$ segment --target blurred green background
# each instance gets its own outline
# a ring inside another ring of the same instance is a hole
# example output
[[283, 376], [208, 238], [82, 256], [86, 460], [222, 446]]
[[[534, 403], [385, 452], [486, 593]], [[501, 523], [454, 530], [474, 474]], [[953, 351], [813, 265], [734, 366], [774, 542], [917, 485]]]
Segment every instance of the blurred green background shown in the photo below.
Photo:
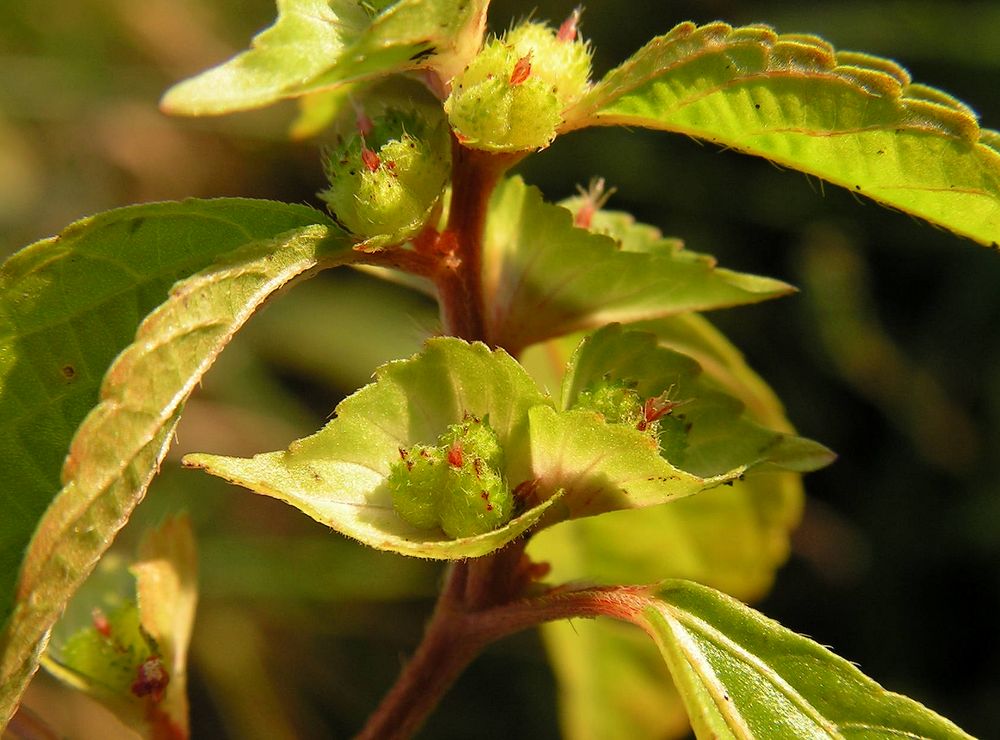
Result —
[[[1000, 479], [1000, 255], [802, 176], [679, 137], [642, 131], [595, 130], [569, 135], [519, 168], [554, 201], [599, 174], [619, 189], [610, 207], [631, 211], [731, 268], [780, 277], [803, 289], [793, 298], [712, 315], [781, 396], [800, 432], [837, 450], [840, 460], [806, 481], [810, 499], [787, 566], [759, 609], [837, 651], [889, 688], [918, 698], [981, 738], [1000, 737]], [[224, 355], [191, 403], [166, 468], [120, 540], [127, 550], [144, 525], [181, 506], [194, 514], [201, 549], [202, 600], [193, 649], [192, 699], [195, 737], [268, 738], [345, 737], [358, 728], [416, 643], [440, 573], [434, 565], [364, 551], [285, 506], [176, 467], [180, 454], [193, 450], [244, 454], [278, 448], [320, 426], [342, 396], [364, 382], [378, 362], [413, 352], [436, 327], [436, 310], [427, 300], [355, 273], [336, 271], [302, 285], [270, 305]], [[323, 182], [315, 142], [289, 143], [286, 134], [295, 105], [216, 119], [168, 120], [155, 107], [165, 87], [233, 54], [274, 17], [272, 0], [16, 0], [0, 4], [0, 255], [55, 232], [81, 216], [138, 201], [233, 195], [312, 203]], [[1000, 129], [1000, 6], [994, 2], [707, 2], [625, 3], [605, 0], [587, 5], [581, 30], [596, 45], [595, 68], [600, 74], [679, 21], [769, 22], [782, 32], [817, 32], [839, 48], [871, 51], [900, 61], [918, 81], [941, 87], [978, 110], [984, 126]], [[536, 637], [525, 635], [493, 647], [456, 686], [423, 734], [427, 738], [558, 738], [554, 685]], [[42, 679], [35, 682], [27, 702], [71, 737], [110, 737], [105, 718]], [[558, 22], [573, 8], [571, 3], [496, 1], [491, 26], [498, 30], [529, 13]]]

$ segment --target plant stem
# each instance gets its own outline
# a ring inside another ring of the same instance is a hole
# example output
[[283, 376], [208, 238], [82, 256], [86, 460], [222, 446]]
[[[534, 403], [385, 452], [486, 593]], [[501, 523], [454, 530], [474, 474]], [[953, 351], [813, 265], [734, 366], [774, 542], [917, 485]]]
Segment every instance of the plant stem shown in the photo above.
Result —
[[[420, 646], [359, 736], [359, 740], [399, 740], [412, 736], [464, 668], [492, 640], [566, 613], [556, 610], [550, 618], [547, 609], [517, 601], [525, 592], [535, 572], [524, 554], [526, 539], [522, 538], [491, 554], [471, 561], [453, 563]], [[453, 137], [452, 193], [447, 228], [433, 239], [417, 242], [415, 251], [383, 255], [386, 264], [429, 276], [437, 285], [445, 333], [470, 341], [488, 341], [488, 322], [485, 313], [482, 277], [482, 249], [489, 199], [499, 179], [524, 153], [500, 154], [466, 148]], [[426, 258], [434, 260], [436, 267], [428, 272]]]
[[[548, 621], [576, 617], [606, 616], [634, 622], [651, 600], [645, 587], [615, 587], [572, 590], [555, 589], [538, 596], [514, 600], [481, 610], [470, 606], [469, 599], [476, 596], [470, 587], [470, 563], [456, 563], [450, 568], [447, 581], [425, 633], [423, 641], [391, 690], [371, 717], [356, 740], [405, 740], [418, 730], [431, 711], [461, 672], [486, 645], [501, 638]], [[500, 563], [507, 559], [490, 556], [471, 563], [486, 565], [485, 560]], [[515, 548], [519, 555], [524, 548]]]
[[471, 341], [487, 339], [482, 284], [482, 257], [483, 239], [489, 200], [493, 190], [503, 173], [524, 156], [520, 153], [501, 154], [469, 149], [453, 139], [452, 193], [447, 227], [442, 235], [444, 241], [452, 243], [454, 260], [444, 262], [435, 280], [438, 286], [445, 333]]

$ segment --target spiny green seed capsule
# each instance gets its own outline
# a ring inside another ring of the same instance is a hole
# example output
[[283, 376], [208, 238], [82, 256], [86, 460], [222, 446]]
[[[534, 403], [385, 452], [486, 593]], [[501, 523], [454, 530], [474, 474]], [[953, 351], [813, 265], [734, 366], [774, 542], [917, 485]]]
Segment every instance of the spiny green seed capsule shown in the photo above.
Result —
[[480, 458], [470, 458], [466, 456], [466, 463], [459, 468], [451, 467], [446, 486], [439, 499], [438, 513], [442, 530], [453, 538], [470, 537], [491, 531], [505, 524], [511, 519], [513, 511], [513, 496], [498, 472], [481, 462]]
[[340, 146], [326, 153], [323, 164], [331, 186], [320, 194], [337, 220], [349, 231], [363, 238], [384, 237], [391, 241], [403, 240], [420, 230], [443, 191], [450, 173], [450, 142], [444, 120], [429, 121], [425, 115], [391, 110], [373, 121], [359, 115], [359, 131], [341, 142]]
[[672, 387], [659, 395], [643, 400], [635, 389], [634, 384], [605, 377], [600, 381], [590, 385], [578, 395], [574, 408], [585, 409], [599, 413], [608, 424], [620, 424], [634, 428], [642, 432], [655, 442], [662, 456], [674, 463], [679, 461], [687, 447], [687, 428], [682, 420], [671, 415], [674, 409], [687, 402], [671, 400]]
[[401, 460], [393, 465], [388, 481], [394, 509], [400, 517], [413, 526], [423, 529], [431, 529], [438, 526], [437, 497], [444, 487], [447, 473], [447, 465], [440, 449], [436, 447], [427, 447], [418, 445], [406, 450], [401, 450]]
[[526, 22], [514, 28], [499, 39], [491, 38], [463, 72], [453, 80], [451, 94], [444, 104], [451, 124], [460, 139], [468, 146], [495, 151], [515, 151], [545, 147], [552, 141], [562, 120], [561, 113], [580, 98], [587, 88], [591, 63], [590, 46], [577, 39], [576, 26], [580, 12], [575, 12], [557, 32], [544, 23]]
[[634, 389], [634, 385], [622, 380], [612, 380], [607, 378], [590, 385], [580, 393], [574, 407], [590, 410], [599, 413], [608, 424], [622, 424], [637, 428], [643, 420], [643, 405], [638, 392]]
[[453, 538], [468, 537], [489, 532], [507, 523], [513, 517], [514, 497], [502, 476], [503, 454], [499, 439], [487, 421], [469, 415], [463, 422], [451, 425], [439, 438], [435, 448], [417, 445], [400, 453], [401, 459], [392, 466], [388, 479], [394, 509], [401, 518], [414, 526], [424, 529], [431, 529], [437, 526]]
[[503, 469], [503, 452], [496, 433], [489, 425], [488, 419], [482, 419], [472, 416], [467, 416], [461, 423], [450, 425], [447, 430], [440, 438], [440, 442], [450, 448], [455, 443], [460, 443], [463, 454], [482, 459], [490, 467], [496, 470]]

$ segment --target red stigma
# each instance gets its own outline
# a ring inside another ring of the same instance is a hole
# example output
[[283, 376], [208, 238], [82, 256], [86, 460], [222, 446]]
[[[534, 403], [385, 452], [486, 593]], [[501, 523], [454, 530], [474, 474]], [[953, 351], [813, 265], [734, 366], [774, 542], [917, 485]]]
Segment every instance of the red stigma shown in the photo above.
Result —
[[531, 52], [518, 59], [513, 69], [509, 82], [510, 86], [518, 86], [527, 80], [531, 73]]
[[687, 401], [674, 401], [669, 398], [671, 388], [658, 396], [647, 398], [643, 405], [643, 419], [638, 423], [637, 427], [640, 431], [644, 431], [650, 424], [668, 415], [677, 407], [687, 403]]
[[456, 439], [449, 448], [447, 455], [447, 458], [450, 465], [457, 468], [461, 468], [463, 464], [463, 455], [461, 443]]
[[373, 132], [374, 125], [371, 119], [366, 115], [364, 111], [359, 108], [356, 111], [356, 123], [357, 129], [362, 136], [368, 136]]
[[617, 189], [613, 188], [605, 189], [605, 180], [601, 178], [593, 178], [585, 191], [579, 184], [577, 188], [583, 199], [581, 206], [574, 216], [574, 225], [580, 228], [590, 229], [593, 217], [607, 202]]
[[381, 163], [380, 156], [372, 150], [368, 148], [366, 144], [362, 141], [362, 148], [361, 152], [362, 162], [369, 171], [373, 172], [377, 171]]
[[576, 40], [578, 29], [578, 25], [582, 12], [582, 6], [577, 6], [561, 25], [556, 36], [558, 42], [572, 42]]
[[111, 638], [111, 626], [106, 616], [100, 608], [95, 607], [92, 612], [92, 622], [94, 627], [99, 634], [106, 638]]

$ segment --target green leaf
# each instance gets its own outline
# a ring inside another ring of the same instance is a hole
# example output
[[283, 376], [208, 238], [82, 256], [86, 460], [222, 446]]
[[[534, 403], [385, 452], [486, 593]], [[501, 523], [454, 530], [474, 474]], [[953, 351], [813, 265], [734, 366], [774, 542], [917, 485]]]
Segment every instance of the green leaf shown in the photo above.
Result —
[[686, 445], [672, 460], [685, 470], [703, 477], [721, 476], [722, 481], [730, 479], [753, 467], [762, 465], [805, 473], [828, 464], [834, 458], [829, 450], [817, 443], [760, 426], [744, 414], [744, 406], [739, 400], [717, 390], [700, 379], [701, 368], [693, 359], [660, 345], [654, 333], [624, 330], [620, 325], [611, 325], [596, 332], [582, 343], [572, 359], [563, 381], [562, 408], [571, 408], [582, 391], [608, 377], [633, 383], [640, 399], [655, 397], [666, 391], [679, 404], [669, 417], [682, 422]]
[[[103, 558], [99, 567], [74, 597], [56, 627], [42, 663], [49, 672], [61, 681], [94, 697], [142, 737], [189, 736], [186, 671], [188, 647], [197, 599], [196, 575], [197, 565], [193, 533], [186, 515], [166, 520], [159, 528], [148, 533], [140, 547], [138, 556], [126, 572], [124, 560], [113, 555]], [[151, 675], [140, 670], [151, 662], [165, 682], [137, 684], [137, 679]]]
[[654, 333], [659, 344], [694, 359], [702, 367], [703, 381], [740, 400], [753, 420], [762, 425], [782, 431], [795, 431], [785, 416], [783, 405], [773, 390], [746, 362], [741, 352], [703, 316], [691, 313], [650, 321], [638, 322], [629, 326], [631, 330]]
[[[605, 584], [650, 583], [670, 577], [693, 579], [744, 599], [760, 598], [772, 584], [775, 569], [786, 560], [789, 549], [788, 533], [801, 516], [803, 497], [800, 475], [792, 473], [751, 474], [744, 480], [659, 506], [618, 512], [565, 522], [535, 534], [529, 546], [529, 554], [536, 560], [549, 562], [554, 583], [584, 580]], [[773, 391], [750, 369], [734, 346], [704, 318], [692, 313], [636, 325], [656, 335], [658, 343], [694, 357], [702, 367], [701, 382], [725, 391], [742, 401], [751, 420], [783, 432], [793, 432]], [[537, 353], [565, 366], [566, 343], [563, 339], [541, 345]], [[619, 537], [621, 531], [629, 531], [629, 538]]]
[[[0, 271], [0, 408], [4, 409], [0, 459], [7, 476], [0, 530], [3, 615], [10, 618], [0, 641], [0, 717], [7, 717], [35, 665], [34, 651], [48, 627], [136, 505], [164, 454], [181, 405], [223, 347], [266, 297], [304, 271], [355, 258], [347, 239], [322, 223], [327, 219], [313, 209], [261, 201], [223, 200], [155, 204], [124, 209], [80, 221], [56, 238], [39, 243], [13, 256]], [[204, 270], [172, 287], [175, 279]], [[21, 569], [15, 605], [14, 585]]]
[[461, 422], [467, 414], [486, 419], [499, 438], [505, 457], [504, 477], [511, 487], [532, 478], [528, 437], [528, 410], [536, 406], [550, 408], [552, 401], [540, 393], [526, 372], [503, 350], [492, 351], [480, 343], [470, 344], [454, 338], [429, 339], [423, 352], [407, 360], [388, 363], [376, 371], [376, 380], [338, 404], [335, 418], [316, 434], [292, 443], [288, 450], [257, 455], [251, 459], [231, 458], [204, 454], [186, 455], [184, 463], [295, 506], [318, 521], [375, 548], [426, 558], [449, 559], [480, 556], [501, 547], [534, 525], [558, 496], [528, 510], [497, 530], [470, 537], [449, 539], [442, 532], [418, 529], [405, 522], [394, 510], [387, 480], [391, 465], [400, 459], [400, 451], [416, 444], [433, 445], [450, 424]]
[[278, 0], [278, 20], [255, 37], [251, 49], [170, 89], [161, 101], [162, 108], [169, 113], [188, 115], [215, 115], [265, 106], [285, 98], [296, 97], [355, 80], [420, 68], [435, 70], [443, 80], [450, 80], [478, 49], [482, 37], [488, 0], [400, 0], [373, 17], [358, 0]]
[[694, 729], [698, 738], [771, 738], [775, 740], [808, 738], [970, 738], [960, 728], [914, 701], [883, 689], [849, 662], [736, 601], [709, 588], [684, 581], [667, 581], [655, 588], [655, 598], [636, 621], [655, 639], [685, 702]]
[[960, 235], [994, 247], [1000, 242], [1000, 133], [980, 128], [973, 111], [944, 92], [911, 82], [908, 73], [892, 61], [858, 53], [834, 51], [827, 42], [809, 35], [780, 35], [762, 25], [734, 28], [722, 22], [699, 26], [687, 22], [658, 37], [609, 74], [566, 114], [566, 131], [593, 125], [641, 126], [691, 135], [814, 175], [944, 227]]
[[552, 622], [542, 626], [541, 630], [559, 686], [560, 716], [563, 737], [567, 740], [634, 740], [644, 738], [663, 739], [685, 737], [690, 729], [685, 710], [662, 659], [647, 637], [630, 625], [607, 619]]
[[492, 198], [484, 237], [483, 276], [487, 329], [491, 342], [517, 353], [527, 345], [569, 332], [596, 327], [612, 321], [630, 321], [756, 302], [792, 292], [792, 288], [780, 281], [732, 272], [715, 266], [714, 259], [680, 249], [678, 242], [659, 238], [640, 240], [624, 230], [614, 238], [573, 226], [573, 215], [565, 208], [544, 202], [538, 189], [526, 186], [520, 178], [512, 178], [498, 187]]

